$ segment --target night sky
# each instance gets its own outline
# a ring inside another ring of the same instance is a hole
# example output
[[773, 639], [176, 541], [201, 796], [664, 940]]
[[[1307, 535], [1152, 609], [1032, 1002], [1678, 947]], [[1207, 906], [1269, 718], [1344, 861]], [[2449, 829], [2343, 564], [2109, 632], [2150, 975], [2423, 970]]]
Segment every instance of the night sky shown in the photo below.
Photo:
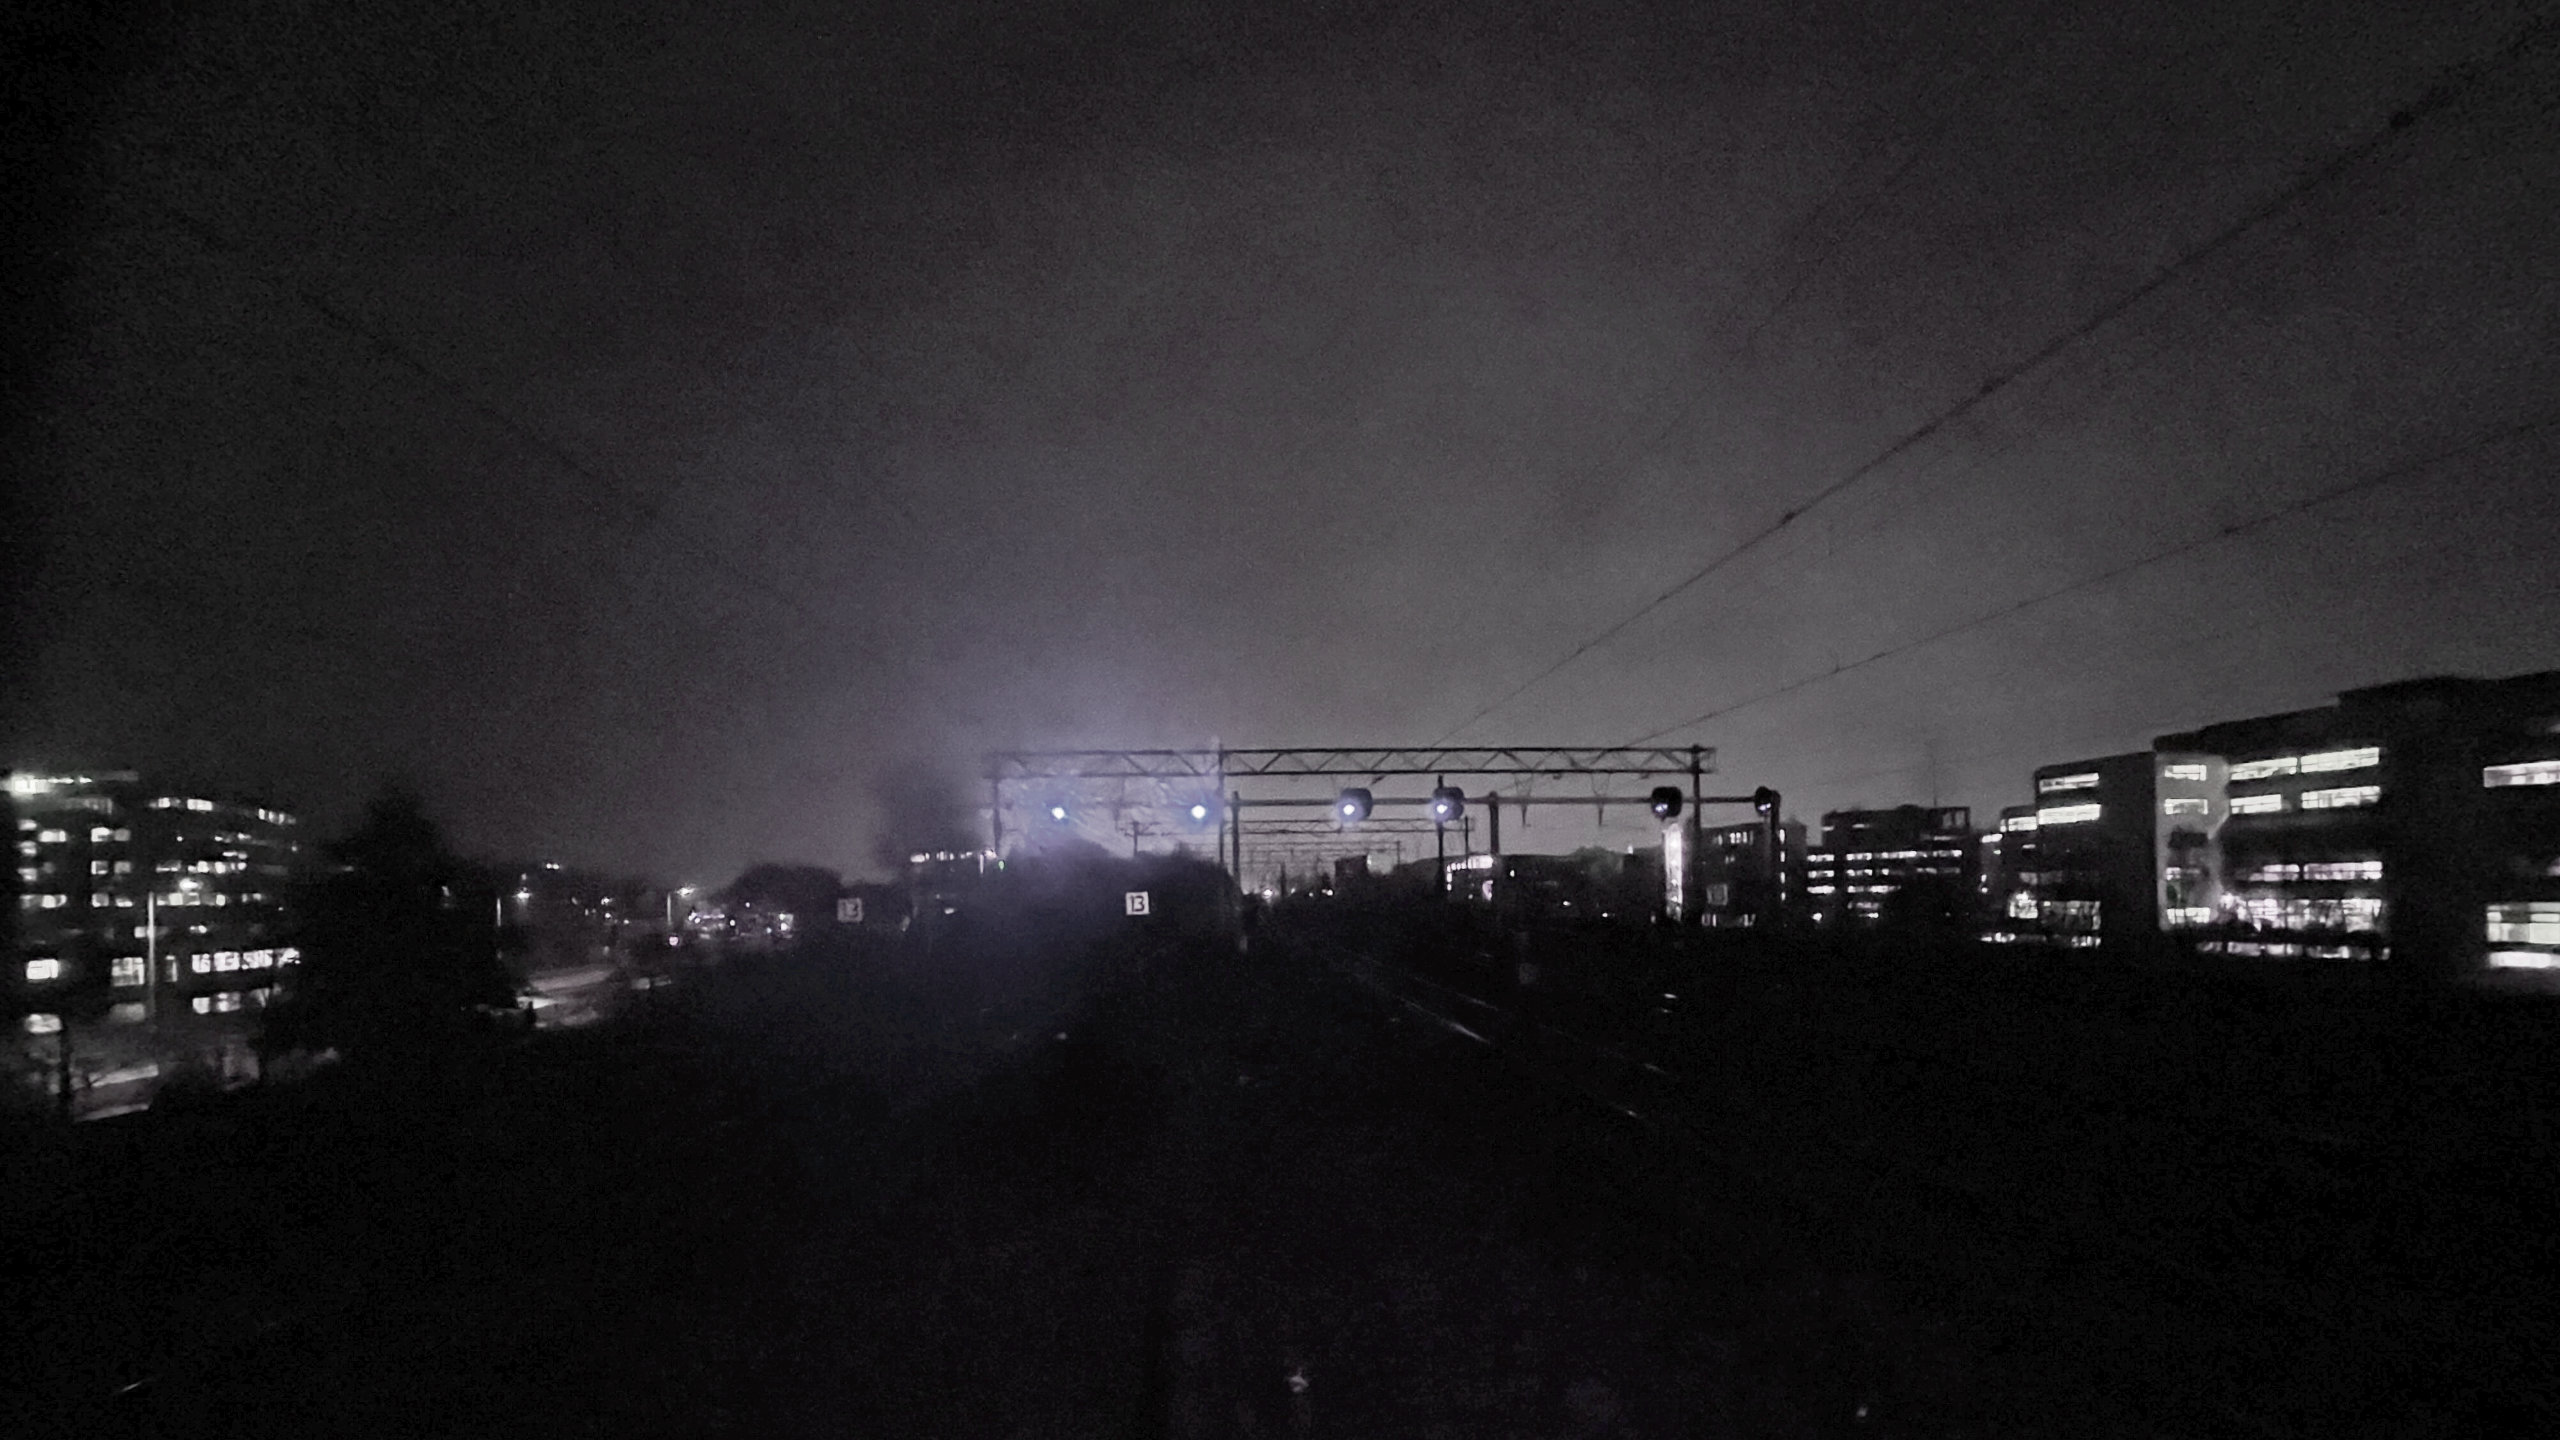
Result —
[[[5, 758], [34, 765], [128, 765], [274, 796], [335, 827], [386, 774], [408, 775], [466, 847], [716, 881], [755, 857], [867, 867], [884, 777], [1008, 746], [1429, 743], [1620, 743], [1737, 704], [1664, 740], [1715, 745], [1732, 785], [1776, 784], [1798, 814], [1849, 803], [2022, 801], [2029, 768], [2407, 675], [2560, 667], [2560, 435], [2522, 428], [2560, 415], [2560, 36], [2507, 53], [2527, 6], [2226, 1], [1516, 6], [392, 4], [218, 4], [38, 49], [64, 122], [17, 374]], [[1797, 520], [1481, 719], [1485, 706], [1827, 490]], [[2194, 548], [1832, 678], [1811, 678], [2151, 555]], [[1897, 441], [2014, 372], [1936, 431], [1834, 491]]]

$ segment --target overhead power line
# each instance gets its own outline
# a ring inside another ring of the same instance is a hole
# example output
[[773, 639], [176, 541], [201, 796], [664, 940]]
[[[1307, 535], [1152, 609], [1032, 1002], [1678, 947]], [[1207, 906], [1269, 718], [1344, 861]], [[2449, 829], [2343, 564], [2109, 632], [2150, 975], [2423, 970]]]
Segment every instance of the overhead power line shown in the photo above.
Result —
[[1440, 745], [1490, 716], [1791, 526], [1798, 519], [1868, 479], [2170, 285], [2395, 140], [2415, 124], [2447, 109], [2488, 75], [2518, 59], [2553, 26], [2553, 13], [2537, 15], [2488, 59], [2449, 66], [2417, 97], [2390, 112], [2382, 125], [2344, 147], [2218, 231], [2166, 263], [2074, 325], [1989, 376], [1976, 389], [1909, 430], [1745, 539], [1676, 581], [1433, 739]]
[[[611, 498], [634, 515], [644, 527], [657, 527], [666, 515], [661, 496], [599, 465], [583, 459], [531, 425], [481, 396], [415, 352], [309, 290], [272, 278], [267, 281], [334, 329], [358, 341], [570, 477]], [[780, 607], [817, 629], [840, 635], [843, 630], [816, 607], [772, 581], [747, 572], [717, 567], [711, 573]], [[202, 219], [164, 203], [159, 208], [208, 249], [225, 254], [238, 254], [242, 248]]]
[[2069, 595], [2089, 590], [2136, 572], [2349, 497], [2430, 472], [2447, 463], [2535, 435], [2560, 429], [2560, 413], [2500, 429], [2455, 447], [2403, 463], [2318, 492], [2094, 574], [2039, 592], [1982, 614], [1832, 668], [1790, 681], [1742, 700], [1717, 707], [1624, 742], [1630, 746], [1650, 744], [1694, 726], [1732, 714], [1889, 659], [1899, 657]]

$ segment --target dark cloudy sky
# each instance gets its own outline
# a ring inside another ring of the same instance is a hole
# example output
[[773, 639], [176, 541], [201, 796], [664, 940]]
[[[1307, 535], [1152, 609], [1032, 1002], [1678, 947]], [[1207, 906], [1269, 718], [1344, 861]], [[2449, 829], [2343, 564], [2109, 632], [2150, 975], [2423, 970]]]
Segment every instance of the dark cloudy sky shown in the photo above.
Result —
[[[884, 768], [960, 762], [988, 746], [1429, 742], [2344, 151], [2388, 138], [2086, 337], [1458, 738], [1614, 743], [1726, 706], [2341, 485], [2560, 412], [2560, 46], [2493, 60], [2529, 17], [2525, 5], [2227, 0], [1518, 6], [453, 4], [197, 5], [138, 33], [50, 46], [66, 116], [43, 325], [12, 436], [18, 499], [6, 745], [21, 762], [129, 764], [277, 794], [332, 823], [385, 773], [409, 774], [468, 845], [714, 879], [754, 856], [863, 864]], [[2408, 674], [2560, 666], [2560, 442], [2530, 433], [1669, 736], [1718, 746], [1728, 778], [1783, 787], [1792, 805], [2023, 799], [2027, 768]], [[2449, 101], [2386, 125], [2455, 66], [2488, 60]]]

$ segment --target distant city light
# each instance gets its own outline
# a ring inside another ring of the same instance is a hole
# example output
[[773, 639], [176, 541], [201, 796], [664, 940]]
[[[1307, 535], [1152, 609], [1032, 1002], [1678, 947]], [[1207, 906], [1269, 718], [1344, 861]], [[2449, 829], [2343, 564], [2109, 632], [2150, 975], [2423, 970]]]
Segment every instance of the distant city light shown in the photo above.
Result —
[[1209, 807], [1204, 803], [1195, 802], [1190, 808], [1189, 812], [1192, 819], [1196, 821], [1205, 821], [1209, 814]]
[[1054, 804], [1049, 807], [1049, 814], [1053, 821], [1064, 822], [1068, 817], [1068, 810], [1061, 804]]

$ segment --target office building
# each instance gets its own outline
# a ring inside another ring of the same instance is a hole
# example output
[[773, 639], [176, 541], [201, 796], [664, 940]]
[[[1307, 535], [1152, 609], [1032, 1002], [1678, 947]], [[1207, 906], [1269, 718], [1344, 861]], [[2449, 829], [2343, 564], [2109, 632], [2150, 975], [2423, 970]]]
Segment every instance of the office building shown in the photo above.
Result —
[[2212, 880], [2171, 912], [2208, 953], [2242, 956], [2390, 959], [2416, 973], [2455, 973], [2487, 967], [2560, 969], [2560, 671], [2497, 679], [2431, 677], [2345, 692], [2330, 706], [2220, 724], [2159, 740], [2160, 747], [2219, 760], [2225, 804], [2193, 859]]
[[286, 927], [287, 899], [299, 856], [295, 816], [255, 801], [149, 782], [134, 772], [52, 773], [11, 773], [6, 786], [16, 850], [6, 981], [23, 1027], [40, 1033], [70, 1020], [122, 1023], [226, 1014], [264, 1005], [278, 975], [300, 959]]
[[1970, 908], [1977, 887], [1978, 840], [1973, 830], [1969, 808], [1907, 805], [1889, 809], [1826, 812], [1822, 819], [1823, 845], [1804, 850], [1803, 890], [1810, 917], [1816, 925], [1873, 924], [1884, 918], [1887, 897], [1914, 886], [1926, 886], [1946, 906]]

